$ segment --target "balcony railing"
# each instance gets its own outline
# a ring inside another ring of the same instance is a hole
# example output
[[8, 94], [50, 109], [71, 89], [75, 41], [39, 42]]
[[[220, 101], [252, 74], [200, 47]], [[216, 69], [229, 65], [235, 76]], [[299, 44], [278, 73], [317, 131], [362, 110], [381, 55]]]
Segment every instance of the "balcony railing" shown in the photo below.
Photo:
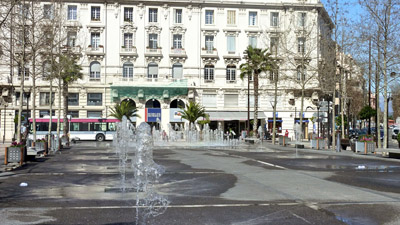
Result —
[[186, 51], [182, 48], [174, 48], [172, 49], [171, 50], [171, 54], [182, 55], [186, 55]]
[[137, 50], [135, 46], [122, 46], [120, 50], [121, 53], [126, 53], [137, 54]]
[[208, 55], [217, 56], [218, 54], [217, 50], [215, 48], [213, 49], [202, 49], [201, 54], [202, 55]]
[[146, 53], [149, 54], [162, 54], [162, 49], [160, 48], [146, 48]]
[[147, 78], [147, 81], [150, 82], [158, 82], [158, 78]]

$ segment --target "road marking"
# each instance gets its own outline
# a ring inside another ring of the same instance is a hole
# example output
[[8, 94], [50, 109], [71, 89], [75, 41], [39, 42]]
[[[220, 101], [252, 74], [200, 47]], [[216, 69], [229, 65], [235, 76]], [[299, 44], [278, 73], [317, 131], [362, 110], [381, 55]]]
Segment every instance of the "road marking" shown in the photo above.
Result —
[[263, 161], [257, 160], [255, 160], [256, 162], [270, 166], [282, 169], [287, 169], [287, 168], [274, 164], [268, 163]]
[[[301, 203], [297, 203], [292, 203], [253, 203], [231, 204], [209, 204], [187, 205], [168, 205], [167, 208], [197, 208], [216, 207], [240, 207], [261, 206], [270, 206], [274, 205], [283, 206], [295, 206], [303, 204]], [[132, 205], [133, 206], [84, 206], [62, 207], [50, 207], [48, 208], [57, 209], [134, 209], [137, 207]], [[147, 208], [147, 206], [138, 206], [138, 208]], [[165, 206], [153, 206], [151, 207], [160, 208]]]

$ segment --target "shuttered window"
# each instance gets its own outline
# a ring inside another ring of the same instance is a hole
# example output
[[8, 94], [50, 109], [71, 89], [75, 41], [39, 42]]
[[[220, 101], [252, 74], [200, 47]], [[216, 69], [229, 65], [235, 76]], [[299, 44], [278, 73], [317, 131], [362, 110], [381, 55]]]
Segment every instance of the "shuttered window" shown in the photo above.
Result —
[[216, 108], [217, 106], [217, 102], [216, 95], [214, 94], [203, 94], [202, 97], [202, 105], [207, 108]]
[[231, 107], [237, 108], [238, 104], [238, 95], [236, 94], [226, 94], [224, 97], [224, 107], [227, 108], [233, 108]]

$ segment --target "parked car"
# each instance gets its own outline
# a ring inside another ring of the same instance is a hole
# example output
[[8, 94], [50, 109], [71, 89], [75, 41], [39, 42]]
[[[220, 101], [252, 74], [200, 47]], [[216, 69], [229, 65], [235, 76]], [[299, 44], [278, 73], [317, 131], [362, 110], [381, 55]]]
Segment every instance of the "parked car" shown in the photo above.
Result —
[[398, 127], [394, 127], [396, 128], [393, 128], [392, 135], [392, 139], [397, 139], [397, 137], [399, 133], [400, 129]]

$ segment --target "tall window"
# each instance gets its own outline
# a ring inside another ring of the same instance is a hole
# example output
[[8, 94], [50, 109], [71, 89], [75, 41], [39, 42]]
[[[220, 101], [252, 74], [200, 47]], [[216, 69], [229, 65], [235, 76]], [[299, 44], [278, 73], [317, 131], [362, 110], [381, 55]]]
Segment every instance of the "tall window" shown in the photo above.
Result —
[[305, 66], [298, 66], [297, 69], [297, 80], [305, 81], [306, 77], [307, 70], [306, 70]]
[[257, 12], [249, 12], [249, 26], [256, 26], [257, 24]]
[[257, 48], [257, 37], [255, 36], [249, 36], [249, 45], [253, 47], [253, 48]]
[[133, 22], [133, 8], [124, 8], [124, 21], [129, 22]]
[[124, 46], [127, 51], [128, 51], [132, 50], [133, 44], [133, 34], [131, 33], [125, 33], [124, 36]]
[[152, 49], [157, 49], [158, 45], [158, 34], [149, 34], [149, 48]]
[[235, 81], [236, 79], [236, 66], [232, 65], [228, 65], [226, 71], [226, 80], [229, 81]]
[[149, 22], [153, 22], [156, 23], [157, 21], [157, 17], [158, 9], [156, 8], [150, 8], [149, 11]]
[[90, 106], [101, 106], [102, 104], [102, 93], [88, 93], [87, 96], [87, 105]]
[[205, 13], [205, 24], [210, 24], [208, 25], [214, 24], [214, 11], [212, 10], [206, 10]]
[[205, 37], [205, 46], [208, 53], [212, 53], [214, 48], [214, 36], [208, 35], [206, 36]]
[[67, 19], [70, 20], [77, 20], [77, 6], [75, 5], [69, 5], [68, 8], [68, 14]]
[[301, 37], [302, 38], [298, 38], [298, 53], [300, 53], [304, 54], [305, 52], [305, 38]]
[[[40, 92], [39, 101], [40, 99], [40, 106], [46, 106], [50, 105], [50, 93], [48, 92]], [[54, 101], [54, 95], [53, 97], [53, 103]]]
[[149, 63], [148, 68], [148, 78], [158, 78], [158, 65], [155, 63]]
[[306, 15], [308, 15], [304, 12], [299, 12], [298, 17], [298, 23], [299, 27], [305, 27], [306, 23]]
[[271, 82], [276, 81], [274, 80], [278, 81], [278, 74], [279, 68], [276, 68], [270, 71], [270, 76], [269, 78]]
[[236, 37], [234, 36], [227, 36], [227, 49], [228, 53], [233, 54], [235, 53], [235, 43]]
[[19, 79], [21, 79], [23, 75], [24, 79], [25, 80], [29, 80], [29, 67], [22, 68], [20, 66], [18, 69], [18, 75]]
[[99, 62], [95, 61], [90, 64], [90, 80], [100, 80], [100, 76], [101, 66]]
[[183, 76], [183, 69], [182, 64], [178, 63], [174, 63], [176, 64], [173, 64], [172, 69], [172, 77], [175, 79], [181, 79]]
[[212, 65], [206, 65], [204, 69], [204, 80], [207, 80], [205, 81], [210, 80], [208, 81], [214, 80], [214, 66]]
[[91, 33], [91, 45], [92, 49], [97, 50], [99, 48], [100, 42], [100, 33], [96, 32], [92, 32], [94, 33]]
[[278, 48], [279, 38], [277, 37], [271, 37], [270, 42], [270, 48], [271, 54], [276, 55], [278, 52]]
[[26, 19], [30, 18], [30, 5], [28, 4], [22, 4], [24, 5], [20, 5], [20, 15], [24, 17]]
[[[102, 111], [87, 111], [87, 118], [101, 118], [102, 116]], [[94, 129], [90, 129], [90, 130], [94, 130], [96, 128], [92, 127], [90, 127]]]
[[92, 6], [91, 9], [91, 20], [94, 21], [100, 21], [100, 7], [98, 6]]
[[43, 15], [44, 19], [53, 19], [53, 6], [49, 4], [45, 4], [43, 7]]
[[273, 27], [278, 27], [279, 25], [279, 13], [277, 12], [271, 12], [270, 16], [271, 16], [270, 26], [271, 25]]
[[174, 34], [173, 37], [173, 48], [176, 49], [181, 49], [182, 47], [182, 35], [180, 34]]
[[174, 23], [179, 24], [183, 23], [182, 22], [182, 9], [175, 9], [174, 12]]
[[67, 46], [70, 47], [75, 47], [76, 45], [76, 41], [77, 33], [75, 31], [71, 31], [67, 33]]
[[79, 93], [68, 93], [68, 105], [71, 106], [78, 106], [79, 104]]
[[43, 66], [43, 78], [45, 79], [49, 77], [50, 77], [51, 73], [51, 65], [49, 61], [44, 61]]
[[236, 23], [236, 11], [232, 10], [228, 10], [227, 13], [227, 24], [230, 25], [235, 25]]
[[123, 78], [133, 78], [133, 64], [131, 62], [127, 62], [123, 64]]

